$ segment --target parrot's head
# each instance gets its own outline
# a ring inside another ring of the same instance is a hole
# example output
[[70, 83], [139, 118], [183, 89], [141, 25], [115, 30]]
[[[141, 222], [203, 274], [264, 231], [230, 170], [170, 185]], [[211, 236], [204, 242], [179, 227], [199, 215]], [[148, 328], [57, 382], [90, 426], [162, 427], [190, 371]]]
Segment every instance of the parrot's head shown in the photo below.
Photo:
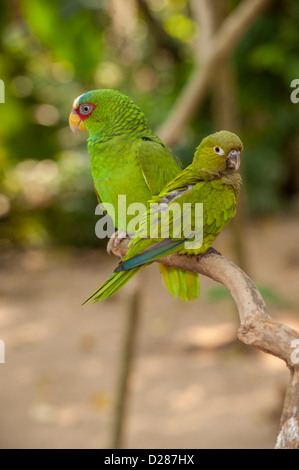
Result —
[[195, 153], [193, 163], [202, 169], [213, 172], [225, 172], [223, 171], [233, 172], [238, 171], [240, 164], [240, 154], [243, 149], [243, 145], [240, 139], [236, 134], [223, 130], [210, 135], [202, 140]]
[[77, 134], [79, 130], [87, 130], [92, 139], [104, 139], [108, 137], [138, 130], [148, 130], [147, 122], [140, 108], [128, 97], [115, 90], [105, 89], [87, 91], [75, 99], [73, 105], [69, 118], [69, 124], [72, 131]]

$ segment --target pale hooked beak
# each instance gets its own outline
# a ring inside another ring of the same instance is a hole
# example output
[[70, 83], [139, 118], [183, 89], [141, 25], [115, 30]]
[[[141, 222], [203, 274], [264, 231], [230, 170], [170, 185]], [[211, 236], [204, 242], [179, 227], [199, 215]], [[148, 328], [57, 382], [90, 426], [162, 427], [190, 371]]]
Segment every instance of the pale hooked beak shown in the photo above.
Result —
[[232, 169], [237, 172], [240, 166], [240, 151], [233, 149], [228, 154], [226, 161], [226, 168], [228, 169]]
[[69, 116], [69, 125], [71, 129], [74, 134], [78, 135], [80, 129], [81, 130], [87, 130], [85, 126], [83, 121], [81, 120], [79, 116], [73, 108]]

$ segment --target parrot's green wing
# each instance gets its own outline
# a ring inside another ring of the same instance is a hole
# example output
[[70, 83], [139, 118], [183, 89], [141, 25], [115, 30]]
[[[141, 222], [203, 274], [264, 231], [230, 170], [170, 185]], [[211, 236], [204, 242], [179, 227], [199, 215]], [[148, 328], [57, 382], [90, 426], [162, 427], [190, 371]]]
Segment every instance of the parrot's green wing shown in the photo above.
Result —
[[[134, 268], [168, 255], [175, 252], [191, 254], [197, 254], [204, 253], [211, 245], [217, 236], [227, 224], [230, 218], [234, 216], [237, 199], [237, 194], [233, 188], [223, 184], [221, 180], [213, 181], [201, 181], [188, 190], [183, 192], [175, 201], [169, 203], [167, 209], [162, 213], [153, 238], [144, 238], [144, 223], [142, 232], [137, 232], [136, 237], [132, 238], [131, 246], [124, 259], [115, 271], [116, 272]], [[163, 229], [169, 224], [171, 236], [168, 238], [163, 238]], [[200, 211], [196, 214], [195, 207], [195, 203], [203, 202], [203, 211], [201, 216]], [[177, 203], [180, 210], [172, 211], [173, 202]], [[189, 219], [191, 223], [183, 225], [185, 219]], [[178, 229], [182, 232], [179, 238]]]
[[[165, 185], [177, 175], [180, 168], [179, 160], [176, 160], [170, 149], [164, 144], [155, 135], [148, 133], [150, 134], [142, 136], [140, 143], [137, 150], [137, 157], [143, 177], [150, 191], [152, 196], [157, 195]], [[177, 163], [177, 165], [174, 164], [174, 159]]]
[[[143, 216], [139, 226], [139, 230], [134, 235], [128, 246], [131, 246], [141, 239], [145, 239], [152, 238], [151, 242], [147, 241], [144, 243], [152, 244], [159, 241], [159, 235], [166, 239], [165, 232], [168, 228], [180, 227], [182, 223], [182, 216], [189, 216], [183, 208], [184, 203], [191, 204], [195, 194], [193, 190], [196, 184], [199, 189], [204, 176], [200, 171], [194, 172], [190, 165], [165, 186], [161, 192], [150, 200], [147, 211]], [[174, 211], [174, 207], [178, 207], [178, 212]], [[163, 229], [160, 227], [166, 227], [162, 235]], [[185, 233], [186, 236], [190, 236], [190, 233]], [[198, 194], [198, 198], [204, 195]], [[201, 192], [197, 189], [197, 193]], [[197, 202], [201, 202], [200, 198]], [[167, 206], [166, 209], [162, 206]], [[175, 229], [171, 232], [174, 233]], [[172, 238], [177, 238], [173, 236]]]
[[97, 199], [99, 204], [103, 203], [102, 202], [99, 194], [96, 187], [95, 183], [94, 182], [94, 187]]

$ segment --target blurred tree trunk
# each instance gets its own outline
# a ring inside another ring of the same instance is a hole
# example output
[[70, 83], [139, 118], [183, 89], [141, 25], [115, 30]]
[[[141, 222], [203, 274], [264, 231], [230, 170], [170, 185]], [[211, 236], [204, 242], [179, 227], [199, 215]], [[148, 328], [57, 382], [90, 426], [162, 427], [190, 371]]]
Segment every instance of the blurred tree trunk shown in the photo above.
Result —
[[[238, 115], [236, 95], [237, 87], [237, 83], [235, 79], [231, 56], [231, 54], [229, 54], [219, 68], [212, 97], [213, 119], [216, 129], [220, 129], [228, 130], [237, 134], [240, 134], [240, 128]], [[236, 216], [231, 220], [230, 229], [232, 232], [234, 241], [235, 261], [241, 269], [248, 273], [248, 266], [246, 248], [246, 230], [245, 226], [246, 212], [246, 207], [243, 187], [239, 198]], [[214, 7], [214, 28], [218, 28], [229, 12], [227, 3], [220, 0], [211, 0]]]
[[116, 392], [112, 430], [111, 431], [111, 443], [109, 447], [113, 449], [120, 449], [124, 447], [125, 429], [129, 398], [130, 396], [130, 378], [132, 373], [138, 334], [138, 327], [141, 314], [142, 283], [142, 279], [137, 279], [133, 285], [132, 290], [128, 298], [126, 308], [126, 322], [122, 342], [119, 368], [117, 380], [118, 380]]

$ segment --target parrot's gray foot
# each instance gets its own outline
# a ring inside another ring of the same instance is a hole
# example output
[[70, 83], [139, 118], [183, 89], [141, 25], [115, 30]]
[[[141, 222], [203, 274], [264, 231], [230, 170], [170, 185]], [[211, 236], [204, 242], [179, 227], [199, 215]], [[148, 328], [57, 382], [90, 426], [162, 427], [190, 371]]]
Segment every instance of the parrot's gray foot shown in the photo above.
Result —
[[222, 256], [221, 253], [214, 248], [212, 247], [210, 247], [205, 254], [216, 254]]
[[201, 258], [207, 255], [212, 254], [216, 254], [221, 255], [221, 253], [217, 251], [217, 250], [212, 247], [210, 247], [206, 252], [201, 254], [197, 255], [197, 262], [199, 262]]
[[110, 256], [113, 251], [118, 249], [119, 247], [119, 245], [123, 239], [127, 237], [127, 233], [125, 231], [121, 230], [117, 231], [111, 236], [111, 237], [107, 245], [107, 252]]

